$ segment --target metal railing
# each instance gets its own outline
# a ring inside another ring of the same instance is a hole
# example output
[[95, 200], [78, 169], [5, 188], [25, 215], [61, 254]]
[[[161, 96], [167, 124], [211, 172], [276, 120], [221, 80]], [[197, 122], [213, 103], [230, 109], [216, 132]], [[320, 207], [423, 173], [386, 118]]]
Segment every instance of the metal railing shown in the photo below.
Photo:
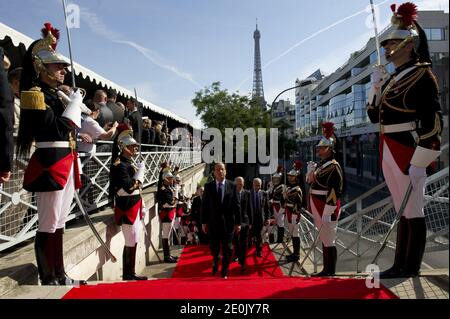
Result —
[[[24, 172], [28, 161], [16, 159], [10, 181], [0, 186], [0, 252], [6, 249], [35, 236], [38, 225], [38, 219], [35, 195], [24, 190], [22, 186]], [[111, 163], [111, 151], [106, 151], [93, 154], [79, 154], [83, 168], [82, 181], [83, 187], [79, 190], [80, 198], [87, 212], [91, 212], [108, 204], [109, 178], [109, 170]], [[180, 172], [201, 162], [201, 151], [185, 147], [149, 145], [142, 145], [142, 160], [145, 164], [147, 171], [143, 187], [147, 187], [158, 181], [160, 164], [166, 160], [180, 167]], [[67, 222], [82, 214], [73, 201], [67, 220]], [[99, 143], [103, 144], [98, 150], [112, 148], [107, 142]]]

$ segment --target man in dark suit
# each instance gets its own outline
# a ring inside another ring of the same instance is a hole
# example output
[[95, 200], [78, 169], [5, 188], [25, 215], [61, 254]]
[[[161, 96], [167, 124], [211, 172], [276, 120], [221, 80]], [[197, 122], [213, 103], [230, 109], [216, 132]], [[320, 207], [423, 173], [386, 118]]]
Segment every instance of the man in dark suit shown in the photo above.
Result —
[[204, 193], [202, 203], [201, 218], [203, 231], [209, 235], [211, 242], [211, 251], [213, 258], [212, 274], [217, 273], [219, 260], [220, 248], [222, 245], [222, 277], [226, 279], [228, 275], [228, 269], [231, 257], [233, 233], [240, 231], [241, 225], [240, 204], [239, 204], [236, 186], [233, 182], [225, 179], [226, 175], [225, 163], [217, 162], [214, 167], [214, 175], [215, 179], [205, 185]]
[[267, 195], [261, 188], [262, 182], [258, 177], [253, 180], [253, 187], [250, 193], [250, 198], [251, 210], [252, 214], [250, 218], [251, 237], [255, 239], [256, 249], [256, 255], [261, 258], [262, 254], [262, 230], [265, 220], [268, 220], [269, 216], [269, 209]]
[[240, 263], [242, 272], [246, 270], [246, 263], [245, 263], [247, 251], [249, 230], [249, 216], [252, 216], [250, 201], [250, 196], [249, 192], [244, 189], [244, 181], [243, 177], [238, 176], [235, 180], [236, 187], [241, 210], [241, 231], [238, 233], [235, 232], [233, 240], [235, 261], [237, 259]]

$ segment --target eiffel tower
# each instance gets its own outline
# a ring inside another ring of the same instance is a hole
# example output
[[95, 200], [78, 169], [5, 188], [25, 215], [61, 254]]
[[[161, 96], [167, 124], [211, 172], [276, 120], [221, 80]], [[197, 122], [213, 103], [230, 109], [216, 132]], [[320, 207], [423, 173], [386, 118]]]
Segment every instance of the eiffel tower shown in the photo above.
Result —
[[264, 93], [262, 75], [261, 61], [260, 46], [260, 41], [261, 35], [256, 22], [256, 29], [254, 32], [253, 37], [255, 42], [254, 61], [254, 69], [253, 82], [252, 99], [257, 100], [260, 105], [263, 109], [266, 109], [266, 102], [264, 97]]

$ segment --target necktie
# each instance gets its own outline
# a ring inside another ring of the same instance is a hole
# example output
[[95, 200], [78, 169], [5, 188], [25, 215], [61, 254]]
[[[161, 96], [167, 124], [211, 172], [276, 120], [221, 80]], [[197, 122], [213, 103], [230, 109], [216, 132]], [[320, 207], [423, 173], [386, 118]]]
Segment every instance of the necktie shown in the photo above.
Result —
[[218, 183], [218, 192], [217, 190], [218, 195], [218, 199], [221, 204], [222, 202], [222, 183]]

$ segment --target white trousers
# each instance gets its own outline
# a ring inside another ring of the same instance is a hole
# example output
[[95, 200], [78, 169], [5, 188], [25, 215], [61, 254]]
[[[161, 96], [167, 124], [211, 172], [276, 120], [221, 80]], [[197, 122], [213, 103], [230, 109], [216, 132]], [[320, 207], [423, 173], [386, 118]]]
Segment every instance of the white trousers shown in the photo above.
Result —
[[274, 215], [274, 220], [275, 218], [278, 227], [284, 227], [285, 225], [285, 210], [284, 208], [280, 208], [280, 209], [278, 212], [273, 208], [272, 207]]
[[60, 228], [64, 228], [67, 216], [70, 212], [70, 206], [74, 198], [75, 189], [73, 171], [73, 164], [67, 182], [64, 189], [58, 191], [44, 192], [37, 192], [35, 193], [37, 205], [38, 217], [38, 231], [41, 232], [53, 233]]
[[138, 215], [133, 225], [126, 224], [122, 224], [122, 232], [124, 236], [125, 242], [125, 246], [129, 247], [133, 247], [138, 243], [139, 239], [139, 235], [140, 221], [139, 216], [139, 212]]
[[320, 214], [313, 201], [310, 197], [310, 202], [311, 208], [314, 218], [314, 223], [318, 230], [322, 226], [321, 232], [319, 237], [325, 247], [334, 247], [335, 245], [337, 229], [337, 221], [333, 221], [324, 223]]
[[300, 226], [298, 222], [299, 222], [301, 215], [299, 214], [292, 214], [292, 218], [291, 223], [288, 223], [288, 229], [291, 236], [292, 237], [300, 237]]
[[174, 222], [175, 218], [174, 220], [173, 218], [172, 223], [167, 222], [161, 223], [162, 227], [162, 238], [164, 239], [168, 239], [171, 233], [171, 231], [173, 227]]
[[[396, 211], [398, 212], [406, 192], [408, 186], [410, 182], [410, 177], [402, 172], [397, 165], [389, 148], [385, 142], [383, 142], [383, 150], [382, 167], [385, 180], [392, 197]], [[403, 213], [403, 216], [408, 219], [417, 218], [424, 218], [424, 198], [426, 175], [419, 182], [417, 187], [412, 190], [410, 196]]]

